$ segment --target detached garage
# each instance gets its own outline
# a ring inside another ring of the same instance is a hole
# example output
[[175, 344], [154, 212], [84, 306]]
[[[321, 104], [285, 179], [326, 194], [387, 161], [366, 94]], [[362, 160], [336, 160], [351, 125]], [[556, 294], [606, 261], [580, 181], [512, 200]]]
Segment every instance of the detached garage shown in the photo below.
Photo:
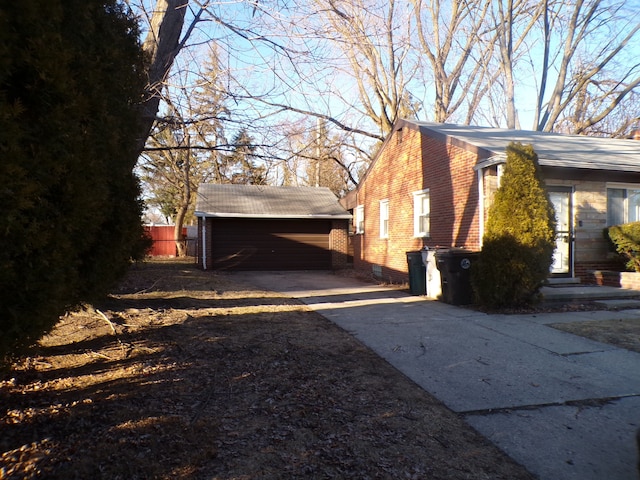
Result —
[[275, 187], [269, 186], [204, 184], [199, 186], [196, 213], [198, 220], [198, 263], [205, 269], [248, 270], [326, 270], [344, 268], [347, 263], [348, 230], [351, 216], [339, 203], [334, 194], [327, 188], [303, 187]]

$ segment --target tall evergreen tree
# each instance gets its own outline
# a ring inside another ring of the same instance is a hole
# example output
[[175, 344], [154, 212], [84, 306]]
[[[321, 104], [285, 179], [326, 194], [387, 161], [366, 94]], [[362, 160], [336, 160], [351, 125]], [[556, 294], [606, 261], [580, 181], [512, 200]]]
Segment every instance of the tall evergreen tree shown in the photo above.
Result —
[[0, 203], [3, 209], [0, 218], [0, 360], [22, 346], [31, 344], [52, 327], [65, 310], [104, 294], [125, 271], [131, 259], [144, 254], [145, 243], [140, 218], [139, 183], [132, 171], [137, 160], [136, 135], [140, 127], [139, 104], [144, 87], [144, 63], [137, 24], [122, 3], [115, 0], [23, 0], [19, 2], [2, 2], [0, 12]]
[[535, 301], [540, 288], [548, 276], [555, 246], [555, 214], [543, 181], [535, 152], [531, 145], [512, 143], [507, 148], [507, 159], [501, 182], [489, 211], [483, 241], [483, 246], [479, 259], [472, 267], [472, 282], [477, 301], [481, 304], [492, 308], [524, 305]]
[[231, 153], [223, 156], [223, 162], [229, 171], [229, 182], [235, 184], [243, 184], [262, 185], [266, 184], [266, 170], [264, 166], [255, 164], [255, 157], [256, 147], [253, 139], [244, 128], [234, 136], [232, 141], [233, 149]]

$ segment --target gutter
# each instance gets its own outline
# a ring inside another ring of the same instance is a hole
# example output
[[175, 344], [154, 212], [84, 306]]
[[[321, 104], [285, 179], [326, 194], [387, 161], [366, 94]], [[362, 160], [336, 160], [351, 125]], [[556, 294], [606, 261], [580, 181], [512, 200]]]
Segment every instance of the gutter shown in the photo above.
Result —
[[252, 219], [250, 218], [259, 219], [315, 219], [322, 220], [345, 219], [351, 219], [352, 215], [347, 213], [336, 215], [330, 215], [322, 214], [318, 215], [314, 214], [304, 215], [290, 215], [260, 214], [223, 213], [211, 213], [199, 211], [195, 211], [195, 216], [205, 218], [241, 218]]
[[492, 156], [477, 163], [473, 168], [476, 172], [486, 168], [496, 165], [506, 163], [506, 154], [498, 154]]

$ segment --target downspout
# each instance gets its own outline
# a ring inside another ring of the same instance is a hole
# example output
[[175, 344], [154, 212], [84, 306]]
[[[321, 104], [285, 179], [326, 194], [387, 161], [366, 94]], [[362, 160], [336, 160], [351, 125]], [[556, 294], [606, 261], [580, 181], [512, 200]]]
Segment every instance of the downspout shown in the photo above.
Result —
[[477, 170], [479, 202], [478, 201], [479, 209], [479, 246], [481, 250], [483, 245], [484, 229], [485, 206], [484, 189], [484, 179], [483, 170], [481, 168]]
[[207, 253], [206, 255], [207, 250], [206, 245], [207, 247], [206, 236], [206, 216], [202, 216], [202, 235], [201, 233], [202, 240], [202, 266], [203, 270], [207, 270]]

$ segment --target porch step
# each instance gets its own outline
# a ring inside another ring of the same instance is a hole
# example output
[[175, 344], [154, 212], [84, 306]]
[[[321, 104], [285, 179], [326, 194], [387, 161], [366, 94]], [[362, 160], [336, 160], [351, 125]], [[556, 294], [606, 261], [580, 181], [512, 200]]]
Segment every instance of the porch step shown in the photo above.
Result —
[[619, 309], [640, 309], [640, 299], [628, 298], [630, 299], [615, 299], [601, 300], [594, 302], [599, 306], [605, 307], [612, 310]]
[[547, 285], [541, 289], [544, 301], [573, 301], [580, 300], [587, 301], [625, 299], [640, 299], [640, 291], [615, 287], [602, 286], [596, 285], [584, 285], [580, 284], [572, 285], [564, 285]]
[[581, 283], [581, 279], [578, 277], [553, 277], [547, 279], [547, 283], [551, 286], [577, 285]]

